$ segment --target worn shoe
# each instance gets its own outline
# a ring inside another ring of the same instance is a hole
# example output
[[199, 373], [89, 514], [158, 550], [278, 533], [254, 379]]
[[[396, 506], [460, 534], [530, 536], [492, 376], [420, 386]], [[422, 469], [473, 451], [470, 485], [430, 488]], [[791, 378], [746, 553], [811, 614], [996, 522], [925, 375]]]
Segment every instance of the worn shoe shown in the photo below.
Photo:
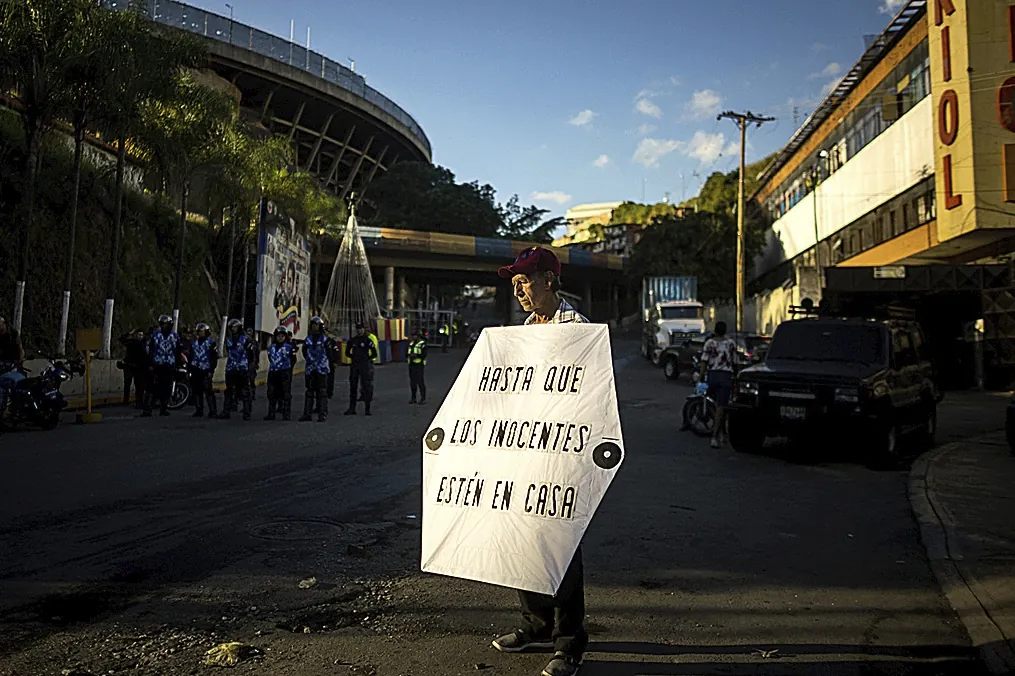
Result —
[[343, 414], [347, 416], [352, 415], [356, 415], [356, 409], [352, 408], [347, 410]]
[[312, 421], [312, 416], [308, 414], [305, 414], [299, 418], [299, 422], [307, 422]]
[[492, 642], [492, 647], [502, 652], [509, 653], [516, 653], [528, 650], [541, 649], [551, 649], [554, 645], [553, 641], [549, 640], [540, 640], [532, 638], [520, 630], [515, 631], [499, 637]]
[[412, 399], [411, 397], [409, 404], [416, 404], [417, 402], [416, 398], [414, 396]]
[[559, 651], [555, 653], [553, 658], [543, 670], [540, 676], [573, 676], [578, 673], [582, 662], [562, 652]]

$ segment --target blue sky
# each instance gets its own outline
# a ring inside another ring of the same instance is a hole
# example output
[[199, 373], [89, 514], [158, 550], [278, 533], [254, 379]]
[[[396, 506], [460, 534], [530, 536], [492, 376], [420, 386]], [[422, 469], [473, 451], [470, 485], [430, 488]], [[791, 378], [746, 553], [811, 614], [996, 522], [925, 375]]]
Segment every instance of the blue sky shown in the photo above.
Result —
[[[660, 201], [667, 191], [674, 202], [697, 192], [700, 175], [736, 168], [737, 132], [734, 122], [714, 119], [719, 109], [750, 110], [779, 119], [748, 133], [747, 162], [777, 150], [794, 132], [793, 109], [797, 105], [801, 122], [824, 94], [862, 55], [864, 35], [880, 33], [903, 2], [899, 0], [710, 0], [595, 0], [232, 0], [236, 20], [288, 38], [291, 20], [295, 20], [297, 42], [304, 43], [309, 25], [312, 49], [341, 62], [352, 58], [368, 83], [401, 105], [419, 122], [432, 142], [435, 162], [452, 169], [460, 180], [492, 184], [505, 202], [513, 193], [558, 215], [575, 203], [621, 200]], [[192, 4], [228, 15], [224, 2], [191, 0]]]

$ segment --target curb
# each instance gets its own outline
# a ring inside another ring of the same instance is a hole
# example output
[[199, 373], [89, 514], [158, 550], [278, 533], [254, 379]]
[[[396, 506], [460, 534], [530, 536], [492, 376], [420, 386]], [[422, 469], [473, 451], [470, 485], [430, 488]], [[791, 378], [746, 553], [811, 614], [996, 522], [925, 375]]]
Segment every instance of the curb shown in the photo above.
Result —
[[[122, 405], [122, 394], [115, 395], [101, 396], [92, 398], [92, 409], [112, 405]], [[67, 412], [86, 410], [87, 406], [86, 398], [83, 396], [79, 396], [67, 400], [67, 405], [63, 410]], [[213, 391], [217, 393], [222, 392], [226, 389], [225, 383], [214, 383], [212, 387]], [[255, 386], [264, 386], [267, 382], [267, 376], [255, 378]], [[304, 374], [304, 369], [294, 370], [294, 376]]]
[[1012, 641], [994, 621], [977, 590], [978, 581], [964, 569], [957, 543], [956, 526], [943, 510], [935, 503], [932, 485], [936, 466], [946, 455], [958, 451], [979, 439], [975, 439], [947, 444], [921, 456], [914, 463], [909, 474], [909, 497], [914, 516], [919, 526], [921, 539], [926, 550], [931, 568], [953, 610], [957, 613], [981, 659], [992, 675], [1001, 676], [1015, 673], [1015, 652]]

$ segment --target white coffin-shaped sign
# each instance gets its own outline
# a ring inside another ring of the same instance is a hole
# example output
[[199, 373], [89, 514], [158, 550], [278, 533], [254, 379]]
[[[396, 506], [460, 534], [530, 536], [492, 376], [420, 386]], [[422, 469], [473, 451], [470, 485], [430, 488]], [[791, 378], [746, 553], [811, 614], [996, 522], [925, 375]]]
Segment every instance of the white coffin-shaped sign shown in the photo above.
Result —
[[422, 571], [554, 595], [591, 519], [621, 464], [624, 455], [608, 330], [604, 324], [553, 324], [485, 329], [423, 439], [423, 478]]

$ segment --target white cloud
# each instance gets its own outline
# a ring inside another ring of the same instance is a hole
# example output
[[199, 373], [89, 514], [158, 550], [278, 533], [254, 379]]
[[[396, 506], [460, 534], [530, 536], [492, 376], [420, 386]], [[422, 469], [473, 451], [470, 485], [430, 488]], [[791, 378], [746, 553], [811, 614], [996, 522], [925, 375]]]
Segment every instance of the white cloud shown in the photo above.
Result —
[[679, 86], [682, 82], [680, 77], [676, 76], [671, 76], [669, 79], [670, 84], [674, 86]]
[[879, 9], [881, 13], [893, 15], [893, 16], [905, 5], [907, 0], [883, 0]]
[[831, 62], [820, 72], [811, 73], [808, 77], [808, 79], [828, 78], [838, 76], [841, 72], [841, 65], [837, 62]]
[[646, 97], [642, 97], [637, 100], [635, 108], [639, 113], [658, 119], [662, 118], [663, 114], [662, 109], [648, 98]]
[[569, 120], [569, 124], [580, 127], [589, 125], [598, 114], [589, 109], [586, 109], [581, 111]]
[[644, 123], [637, 128], [637, 133], [643, 136], [647, 135], [655, 131], [657, 127], [655, 125], [648, 123]]
[[551, 202], [559, 205], [563, 205], [571, 201], [572, 197], [571, 195], [560, 191], [554, 191], [544, 192], [536, 191], [531, 194], [531, 200], [534, 202], [541, 203]]
[[686, 105], [686, 114], [693, 119], [701, 119], [714, 115], [718, 113], [722, 103], [722, 98], [718, 93], [710, 89], [696, 91], [693, 93], [691, 99]]
[[721, 132], [712, 134], [701, 131], [697, 131], [686, 145], [684, 152], [687, 156], [697, 159], [703, 164], [712, 164], [721, 156], [727, 147], [725, 135]]
[[632, 160], [646, 167], [657, 167], [661, 159], [667, 155], [682, 149], [685, 144], [679, 140], [645, 138], [640, 141], [633, 156]]
[[830, 48], [828, 45], [820, 42], [816, 42], [811, 45], [811, 50], [816, 53], [824, 51]]
[[610, 162], [610, 158], [606, 154], [602, 154], [592, 162], [593, 166], [599, 168], [603, 168], [607, 166]]

